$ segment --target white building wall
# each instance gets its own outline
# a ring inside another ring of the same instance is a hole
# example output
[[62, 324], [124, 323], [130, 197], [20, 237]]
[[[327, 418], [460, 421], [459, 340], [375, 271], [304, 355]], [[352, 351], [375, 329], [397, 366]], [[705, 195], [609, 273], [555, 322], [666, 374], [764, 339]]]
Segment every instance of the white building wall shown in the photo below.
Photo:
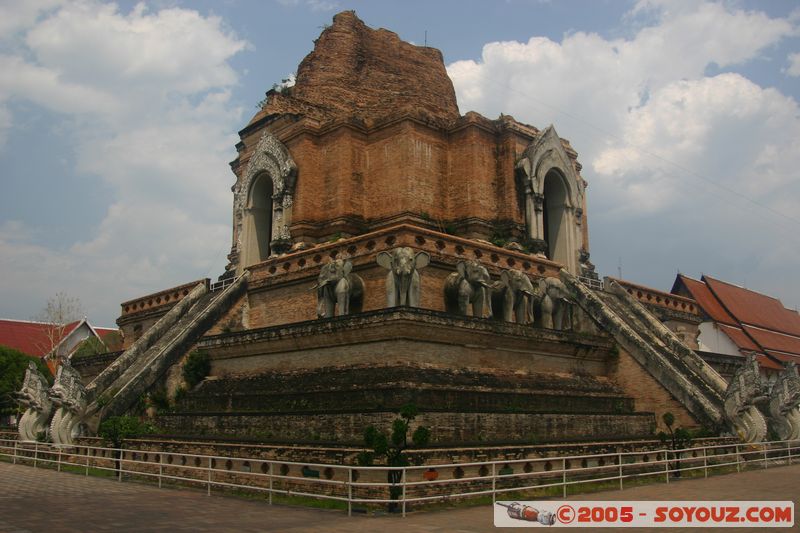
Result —
[[737, 346], [724, 332], [720, 330], [714, 322], [704, 322], [699, 325], [699, 335], [698, 339], [699, 349], [702, 351], [739, 356], [742, 355]]

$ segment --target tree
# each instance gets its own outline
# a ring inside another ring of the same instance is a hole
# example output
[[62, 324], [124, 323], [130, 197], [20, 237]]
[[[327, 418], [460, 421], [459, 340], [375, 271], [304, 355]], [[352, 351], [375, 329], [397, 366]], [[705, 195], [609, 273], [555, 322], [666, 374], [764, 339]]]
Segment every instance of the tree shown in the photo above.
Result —
[[21, 389], [27, 367], [30, 361], [34, 361], [42, 374], [52, 383], [53, 377], [48, 369], [39, 358], [29, 356], [23, 353], [8, 347], [0, 345], [0, 415], [12, 415], [18, 412], [18, 404], [12, 395]]
[[[400, 409], [399, 416], [393, 422], [390, 436], [371, 425], [365, 429], [364, 442], [372, 451], [361, 452], [357, 459], [358, 463], [363, 466], [372, 465], [376, 455], [385, 457], [387, 466], [396, 467], [408, 466], [409, 462], [404, 452], [409, 447], [408, 432], [411, 423], [418, 414], [418, 410], [414, 404], [407, 404]], [[424, 426], [420, 426], [412, 433], [411, 440], [415, 446], [422, 447], [428, 444], [431, 434], [430, 429]], [[387, 476], [389, 482], [393, 484], [400, 483], [402, 476], [402, 470], [390, 470]], [[402, 491], [400, 487], [392, 486], [390, 490], [390, 499], [398, 499]], [[389, 505], [389, 511], [397, 509], [397, 504], [393, 503]]]
[[680, 477], [681, 457], [682, 453], [678, 451], [686, 448], [691, 445], [691, 433], [687, 429], [680, 427], [673, 430], [673, 426], [675, 422], [675, 416], [670, 412], [665, 412], [662, 416], [662, 420], [667, 427], [669, 435], [663, 432], [659, 432], [658, 436], [662, 443], [666, 443], [668, 439], [671, 440], [671, 446], [672, 450], [676, 451], [675, 455], [675, 464], [670, 467], [674, 472], [674, 477]]
[[[115, 416], [105, 420], [99, 425], [98, 435], [103, 439], [105, 444], [110, 447], [121, 449], [126, 439], [135, 438], [153, 432], [153, 428], [149, 424], [141, 422], [137, 417], [131, 416]], [[121, 467], [121, 451], [118, 451], [116, 459], [116, 467], [119, 471]]]
[[46, 324], [46, 339], [41, 346], [37, 346], [47, 357], [54, 357], [67, 354], [52, 354], [53, 350], [57, 347], [67, 332], [67, 326], [71, 323], [81, 319], [85, 316], [85, 312], [78, 298], [70, 296], [63, 292], [58, 292], [56, 295], [48, 299], [44, 308], [35, 319]]

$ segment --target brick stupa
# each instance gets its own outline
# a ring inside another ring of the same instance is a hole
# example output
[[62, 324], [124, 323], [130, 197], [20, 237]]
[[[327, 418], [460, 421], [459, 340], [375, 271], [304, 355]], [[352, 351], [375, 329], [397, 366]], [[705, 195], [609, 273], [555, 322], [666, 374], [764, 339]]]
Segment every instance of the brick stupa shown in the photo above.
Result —
[[[225, 273], [214, 286], [207, 279], [125, 302], [119, 322], [128, 343], [144, 338], [161, 350], [152, 361], [167, 361], [148, 373], [134, 364], [127, 374], [174, 392], [179, 383], [181, 350], [200, 349], [211, 357], [211, 376], [181, 397], [172, 413], [160, 413], [155, 424], [171, 435], [256, 439], [271, 442], [316, 442], [360, 444], [365, 426], [388, 427], [403, 403], [416, 403], [437, 444], [554, 442], [644, 437], [652, 434], [657, 414], [669, 409], [686, 428], [710, 417], [678, 385], [655, 357], [653, 334], [637, 344], [619, 332], [629, 332], [577, 280], [595, 275], [589, 259], [585, 184], [575, 152], [550, 126], [540, 130], [504, 115], [494, 121], [472, 112], [461, 115], [439, 50], [407, 44], [391, 31], [370, 29], [351, 12], [338, 13], [298, 68], [295, 86], [268, 92], [265, 104], [240, 133], [234, 169], [232, 244]], [[406, 306], [394, 300], [386, 258], [404, 247], [420, 262], [418, 300]], [[350, 292], [358, 275], [358, 306], [348, 309], [323, 290], [323, 273], [337, 264], [351, 276], [341, 287]], [[482, 293], [482, 303], [453, 304], [452, 279], [456, 279], [459, 300]], [[469, 264], [486, 274], [467, 288], [463, 273]], [[548, 289], [570, 283], [573, 290], [547, 300]], [[510, 290], [511, 275], [528, 283], [528, 292]], [[528, 308], [507, 313], [514, 301], [523, 293]], [[173, 331], [182, 331], [180, 344], [169, 343]], [[136, 361], [137, 353], [127, 353], [120, 361]]]

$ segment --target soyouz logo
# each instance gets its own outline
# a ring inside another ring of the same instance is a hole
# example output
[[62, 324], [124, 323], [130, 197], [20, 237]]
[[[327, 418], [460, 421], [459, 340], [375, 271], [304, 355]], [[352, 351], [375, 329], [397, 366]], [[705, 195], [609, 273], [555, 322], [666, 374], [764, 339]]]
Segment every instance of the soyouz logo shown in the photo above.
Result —
[[770, 528], [777, 527], [788, 528], [794, 526], [794, 504], [790, 501], [498, 501], [494, 507], [494, 526], [499, 527], [611, 527], [615, 528], [632, 527], [749, 527]]

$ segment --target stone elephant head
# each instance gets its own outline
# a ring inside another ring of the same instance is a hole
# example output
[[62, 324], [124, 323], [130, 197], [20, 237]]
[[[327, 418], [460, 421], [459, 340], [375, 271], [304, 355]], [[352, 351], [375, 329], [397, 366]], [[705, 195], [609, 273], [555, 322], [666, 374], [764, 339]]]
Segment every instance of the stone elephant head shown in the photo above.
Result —
[[420, 297], [420, 276], [419, 271], [430, 263], [430, 255], [425, 252], [416, 252], [410, 247], [398, 247], [389, 252], [380, 252], [376, 259], [378, 264], [389, 271], [386, 277], [387, 307], [404, 306], [419, 307]]
[[472, 304], [472, 317], [492, 317], [491, 293], [492, 289], [490, 276], [487, 269], [476, 261], [470, 260], [457, 263], [457, 271], [449, 275], [445, 282], [444, 289], [446, 310], [451, 313], [464, 315], [468, 315], [468, 307]]
[[515, 322], [519, 324], [528, 324], [533, 322], [535, 314], [534, 310], [537, 292], [528, 276], [520, 270], [504, 270], [501, 274], [501, 279], [493, 292], [493, 309], [502, 309], [502, 315], [494, 317], [507, 322]]
[[338, 316], [354, 313], [361, 312], [363, 304], [364, 284], [362, 279], [352, 272], [353, 264], [348, 260], [336, 259], [323, 266], [318, 277], [318, 282], [312, 289], [317, 289], [317, 318], [329, 318], [334, 316], [334, 310], [338, 306]]
[[571, 327], [570, 307], [571, 305], [569, 300], [570, 296], [565, 285], [560, 279], [548, 277], [539, 280], [539, 288], [540, 298], [538, 307], [542, 327], [550, 329], [564, 330]]

